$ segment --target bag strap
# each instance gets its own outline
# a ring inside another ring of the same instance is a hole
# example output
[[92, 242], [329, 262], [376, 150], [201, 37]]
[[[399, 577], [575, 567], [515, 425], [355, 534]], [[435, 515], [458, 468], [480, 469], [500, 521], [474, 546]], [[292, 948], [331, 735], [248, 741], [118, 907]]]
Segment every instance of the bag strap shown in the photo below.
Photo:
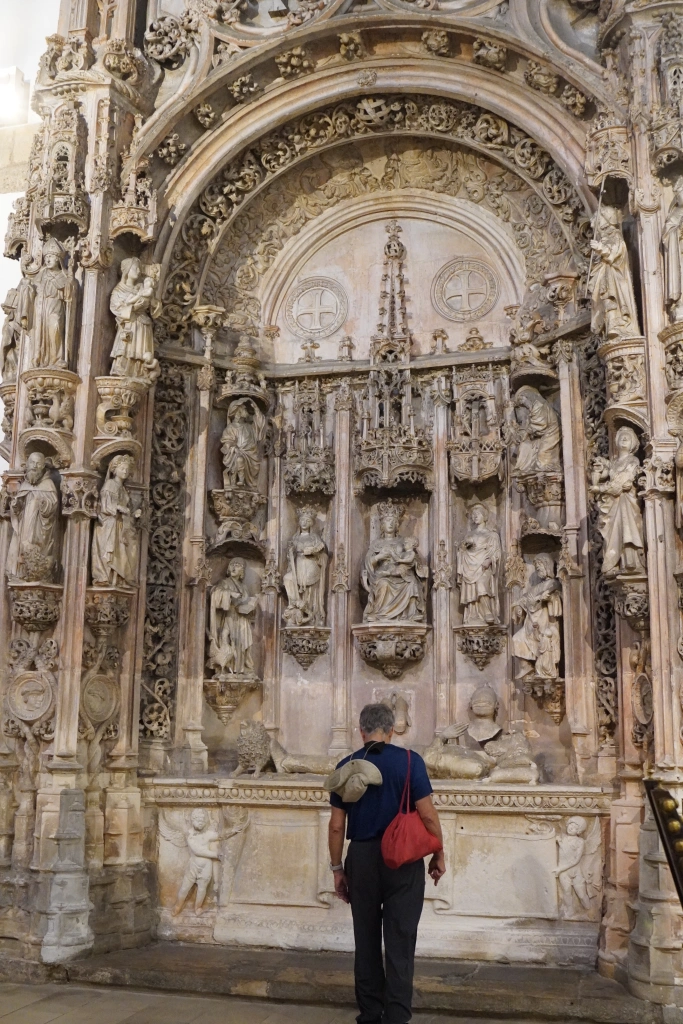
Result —
[[[410, 784], [411, 762], [411, 752], [409, 748], [407, 751], [407, 774], [402, 795], [399, 809], [399, 813], [409, 814], [410, 795]], [[405, 811], [403, 811], [403, 804], [405, 798]]]

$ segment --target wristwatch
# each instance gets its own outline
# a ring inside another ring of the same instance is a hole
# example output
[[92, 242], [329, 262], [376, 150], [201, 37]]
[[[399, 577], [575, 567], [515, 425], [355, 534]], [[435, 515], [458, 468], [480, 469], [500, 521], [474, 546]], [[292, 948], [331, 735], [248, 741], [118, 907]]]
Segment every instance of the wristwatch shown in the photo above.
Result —
[[343, 871], [344, 869], [343, 863], [338, 864], [334, 865], [330, 862], [329, 866], [331, 871]]

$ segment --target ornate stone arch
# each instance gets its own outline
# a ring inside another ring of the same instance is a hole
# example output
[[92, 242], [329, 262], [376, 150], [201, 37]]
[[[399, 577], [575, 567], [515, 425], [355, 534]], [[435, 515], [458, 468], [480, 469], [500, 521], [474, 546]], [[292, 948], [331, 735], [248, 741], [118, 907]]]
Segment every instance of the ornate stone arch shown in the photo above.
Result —
[[[164, 312], [159, 322], [159, 341], [184, 345], [192, 307], [200, 300], [201, 283], [208, 257], [217, 251], [234, 221], [247, 212], [249, 204], [263, 193], [286, 172], [349, 141], [372, 138], [418, 138], [445, 141], [494, 161], [503, 176], [511, 175], [536, 195], [535, 205], [548, 211], [547, 220], [560, 252], [567, 247], [574, 270], [583, 271], [590, 227], [588, 205], [548, 151], [542, 149], [532, 137], [509, 121], [472, 104], [423, 95], [377, 94], [318, 109], [256, 139], [250, 147], [217, 173], [196, 199], [184, 219], [180, 219], [163, 256], [165, 267]], [[253, 313], [248, 313], [241, 327], [254, 329]]]

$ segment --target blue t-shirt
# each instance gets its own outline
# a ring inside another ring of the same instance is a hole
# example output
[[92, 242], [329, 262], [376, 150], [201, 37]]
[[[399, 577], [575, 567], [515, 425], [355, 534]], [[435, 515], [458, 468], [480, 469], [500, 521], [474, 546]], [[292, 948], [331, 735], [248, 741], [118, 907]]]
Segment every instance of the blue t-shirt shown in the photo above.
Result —
[[[357, 802], [344, 803], [336, 792], [330, 794], [331, 806], [343, 809], [347, 815], [347, 839], [359, 841], [381, 838], [385, 830], [398, 813], [407, 773], [407, 750], [388, 743], [380, 753], [370, 751], [366, 757], [364, 747], [338, 763], [337, 768], [352, 759], [364, 758], [377, 766], [381, 773], [383, 781], [381, 785], [369, 785], [365, 793]], [[414, 810], [415, 802], [431, 794], [432, 788], [423, 758], [411, 750], [410, 810]]]

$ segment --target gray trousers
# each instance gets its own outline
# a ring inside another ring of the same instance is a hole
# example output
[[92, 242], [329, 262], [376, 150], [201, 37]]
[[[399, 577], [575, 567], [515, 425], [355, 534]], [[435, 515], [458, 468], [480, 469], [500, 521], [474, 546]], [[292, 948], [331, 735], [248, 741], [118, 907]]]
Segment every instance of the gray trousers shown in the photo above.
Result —
[[[355, 940], [355, 989], [359, 1012], [357, 1024], [406, 1024], [411, 1018], [415, 946], [418, 926], [423, 907], [425, 883], [424, 861], [419, 861], [391, 871], [385, 864], [381, 854], [381, 839], [362, 842], [350, 842], [345, 867], [349, 888]], [[384, 940], [386, 971], [382, 954], [382, 936]]]

